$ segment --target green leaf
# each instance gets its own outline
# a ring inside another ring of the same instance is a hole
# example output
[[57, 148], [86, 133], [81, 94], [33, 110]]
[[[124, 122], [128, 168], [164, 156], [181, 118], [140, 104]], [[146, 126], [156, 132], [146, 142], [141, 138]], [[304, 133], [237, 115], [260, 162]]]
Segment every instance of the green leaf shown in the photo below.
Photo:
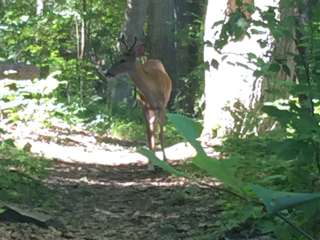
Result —
[[213, 68], [218, 69], [219, 67], [219, 62], [217, 60], [213, 59], [211, 60], [211, 64], [210, 64]]
[[279, 72], [281, 68], [279, 64], [277, 63], [272, 63], [271, 65], [270, 63], [269, 70], [270, 71], [276, 73], [278, 73]]
[[291, 71], [289, 67], [285, 64], [282, 65], [282, 70], [283, 70], [285, 74], [286, 72], [286, 75], [290, 77], [291, 75]]
[[266, 105], [262, 107], [262, 111], [268, 114], [269, 116], [274, 117], [284, 126], [289, 123], [292, 119], [296, 118], [296, 114], [287, 110], [281, 110], [274, 106], [268, 106]]
[[211, 176], [218, 179], [221, 182], [237, 191], [242, 191], [242, 185], [241, 181], [234, 176], [235, 165], [236, 159], [219, 160], [214, 158], [209, 158], [211, 157], [201, 155], [197, 155], [193, 160], [193, 163], [198, 167], [206, 172]]
[[146, 148], [141, 148], [136, 152], [138, 152], [146, 157], [150, 160], [153, 165], [157, 166], [170, 173], [174, 175], [175, 176], [185, 176], [185, 174], [177, 170], [171, 166], [166, 162], [162, 160], [159, 159], [153, 152]]
[[285, 160], [291, 160], [296, 158], [298, 154], [302, 147], [304, 147], [304, 144], [298, 140], [294, 139], [285, 139], [282, 141], [272, 141], [272, 142], [268, 144], [268, 149], [269, 149], [273, 152], [274, 152], [281, 158]]
[[276, 213], [281, 210], [285, 209], [292, 208], [298, 205], [310, 202], [310, 201], [319, 200], [320, 198], [320, 193], [296, 193], [290, 192], [274, 191], [270, 189], [262, 187], [262, 186], [252, 184], [251, 187], [254, 193], [261, 199], [267, 210], [270, 214], [272, 214]]
[[169, 121], [173, 123], [178, 132], [189, 142], [190, 142], [192, 146], [196, 149], [197, 153], [201, 155], [206, 156], [206, 154], [203, 149], [199, 141], [195, 140], [200, 136], [202, 129], [202, 128], [201, 124], [187, 117], [180, 114], [174, 114], [170, 113], [168, 114], [167, 114]]
[[234, 177], [235, 164], [237, 160], [236, 158], [224, 160], [219, 160], [214, 158], [208, 157], [201, 145], [199, 141], [195, 140], [201, 135], [202, 126], [197, 122], [185, 116], [178, 114], [168, 114], [168, 117], [171, 123], [172, 122], [179, 133], [195, 148], [197, 152], [197, 156], [193, 160], [193, 162], [196, 166], [205, 171], [211, 176], [218, 179], [225, 184], [239, 191], [241, 187], [241, 182]]

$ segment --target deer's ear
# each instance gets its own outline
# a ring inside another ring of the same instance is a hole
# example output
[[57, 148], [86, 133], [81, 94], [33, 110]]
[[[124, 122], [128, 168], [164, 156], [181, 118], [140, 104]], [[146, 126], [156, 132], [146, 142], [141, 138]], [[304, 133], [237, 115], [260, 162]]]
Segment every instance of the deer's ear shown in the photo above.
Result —
[[144, 44], [142, 43], [138, 43], [134, 48], [135, 57], [140, 57], [144, 55]]

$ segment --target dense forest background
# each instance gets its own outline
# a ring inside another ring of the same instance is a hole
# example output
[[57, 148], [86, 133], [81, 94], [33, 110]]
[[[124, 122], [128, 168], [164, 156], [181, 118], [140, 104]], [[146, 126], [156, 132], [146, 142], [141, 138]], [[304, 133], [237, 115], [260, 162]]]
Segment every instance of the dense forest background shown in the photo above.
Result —
[[[219, 198], [219, 213], [216, 222], [197, 234], [198, 239], [262, 239], [318, 239], [320, 235], [319, 203], [320, 173], [319, 105], [320, 21], [320, 2], [316, 0], [100, 0], [93, 1], [87, 0], [0, 0], [0, 190], [4, 193], [0, 197], [0, 209], [8, 209], [8, 203], [25, 202], [26, 189], [43, 184], [50, 161], [35, 156], [29, 134], [39, 133], [37, 140], [65, 144], [58, 135], [44, 134], [44, 130], [55, 132], [61, 129], [68, 133], [73, 131], [140, 146], [145, 144], [145, 132], [144, 119], [137, 97], [139, 91], [127, 75], [121, 75], [109, 80], [103, 73], [121, 57], [120, 39], [123, 34], [131, 45], [136, 39], [145, 45], [145, 56], [138, 60], [143, 62], [149, 59], [160, 59], [173, 82], [173, 88], [167, 110], [167, 121], [165, 135], [167, 148], [181, 141], [189, 142], [196, 153], [186, 163], [174, 168], [169, 164], [158, 159], [152, 152], [143, 148], [138, 151], [159, 167], [176, 176], [188, 178], [192, 183], [223, 193]], [[219, 182], [219, 187], [205, 183], [207, 177]], [[183, 150], [174, 153], [181, 158]], [[37, 197], [43, 202], [44, 193]], [[73, 142], [82, 142], [73, 138]]]

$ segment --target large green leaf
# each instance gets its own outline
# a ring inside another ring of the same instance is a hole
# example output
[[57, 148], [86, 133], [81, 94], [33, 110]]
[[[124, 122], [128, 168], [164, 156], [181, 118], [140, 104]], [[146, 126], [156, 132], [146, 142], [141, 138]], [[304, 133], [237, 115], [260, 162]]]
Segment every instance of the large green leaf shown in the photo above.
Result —
[[187, 117], [180, 114], [176, 114], [170, 113], [168, 114], [167, 114], [169, 121], [173, 123], [176, 129], [196, 150], [198, 154], [206, 156], [206, 154], [203, 149], [199, 141], [197, 141], [197, 137], [198, 139], [201, 133], [202, 129], [202, 128], [201, 124], [197, 122], [192, 119]]
[[195, 148], [197, 152], [197, 156], [193, 160], [193, 162], [196, 166], [205, 171], [211, 176], [217, 179], [227, 185], [237, 190], [239, 190], [241, 183], [239, 180], [234, 177], [235, 164], [236, 158], [224, 160], [219, 160], [214, 158], [208, 157], [197, 138], [200, 136], [202, 128], [201, 125], [192, 119], [182, 115], [178, 114], [168, 114], [168, 119], [172, 122], [179, 133]]
[[140, 148], [139, 150], [138, 148], [138, 152], [146, 157], [150, 160], [153, 165], [157, 166], [174, 175], [175, 176], [185, 176], [185, 174], [179, 171], [178, 171], [167, 163], [167, 162], [164, 161], [159, 159], [153, 152], [148, 149], [144, 148]]
[[277, 154], [280, 158], [287, 160], [291, 160], [296, 158], [301, 150], [301, 149], [305, 147], [305, 143], [300, 141], [296, 139], [286, 139], [282, 141], [270, 141], [270, 143], [268, 145], [268, 149], [273, 152]]
[[242, 184], [240, 180], [236, 178], [234, 174], [235, 166], [233, 166], [237, 160], [235, 159], [220, 160], [206, 156], [201, 155], [197, 155], [193, 160], [193, 162], [196, 166], [205, 171], [211, 176], [218, 179], [221, 182], [237, 191], [242, 191]]
[[253, 185], [252, 183], [251, 187], [254, 193], [261, 199], [267, 210], [270, 214], [273, 214], [281, 210], [291, 208], [301, 204], [320, 199], [320, 193], [295, 193], [289, 192], [275, 191], [263, 187], [258, 185]]
[[297, 117], [296, 114], [287, 110], [281, 110], [274, 106], [271, 106], [267, 105], [262, 107], [262, 111], [268, 114], [269, 116], [274, 117], [280, 122], [282, 126], [284, 126], [288, 124], [290, 122]]

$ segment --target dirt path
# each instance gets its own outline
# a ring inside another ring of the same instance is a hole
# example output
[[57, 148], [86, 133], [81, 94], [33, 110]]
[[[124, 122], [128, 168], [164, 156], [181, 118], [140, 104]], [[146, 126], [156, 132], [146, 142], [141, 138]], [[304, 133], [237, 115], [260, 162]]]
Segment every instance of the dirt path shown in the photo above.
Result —
[[149, 173], [144, 166], [110, 167], [93, 165], [69, 164], [57, 162], [47, 182], [48, 186], [56, 192], [55, 198], [53, 200], [56, 207], [50, 211], [56, 220], [62, 223], [63, 227], [44, 229], [31, 224], [15, 223], [0, 223], [1, 239], [80, 239], [115, 239], [193, 239], [214, 227], [215, 214], [218, 210], [215, 206], [216, 193], [209, 189], [203, 189], [190, 185], [183, 179], [175, 179], [163, 173]]
[[[18, 144], [27, 145], [30, 151], [41, 153], [54, 159], [59, 159], [64, 161], [54, 160], [54, 166], [45, 184], [56, 193], [51, 201], [52, 205], [46, 208], [48, 212], [60, 225], [53, 227], [43, 228], [27, 223], [0, 223], [0, 240], [15, 239], [19, 240], [38, 239], [77, 239], [82, 240], [108, 239], [112, 240], [133, 239], [157, 239], [162, 240], [195, 239], [215, 230], [215, 216], [220, 210], [215, 202], [218, 193], [212, 189], [196, 187], [182, 178], [174, 178], [164, 173], [147, 172], [146, 161], [142, 156], [135, 153], [135, 148], [129, 143], [112, 141], [108, 139], [99, 139], [86, 132], [65, 132], [61, 130], [49, 132], [42, 130], [32, 131], [32, 128], [22, 128], [21, 131], [29, 131], [22, 133], [18, 133], [16, 137]], [[192, 152], [185, 144], [168, 149], [169, 157], [180, 155], [180, 159], [190, 156]], [[11, 132], [17, 133], [17, 129]]]

